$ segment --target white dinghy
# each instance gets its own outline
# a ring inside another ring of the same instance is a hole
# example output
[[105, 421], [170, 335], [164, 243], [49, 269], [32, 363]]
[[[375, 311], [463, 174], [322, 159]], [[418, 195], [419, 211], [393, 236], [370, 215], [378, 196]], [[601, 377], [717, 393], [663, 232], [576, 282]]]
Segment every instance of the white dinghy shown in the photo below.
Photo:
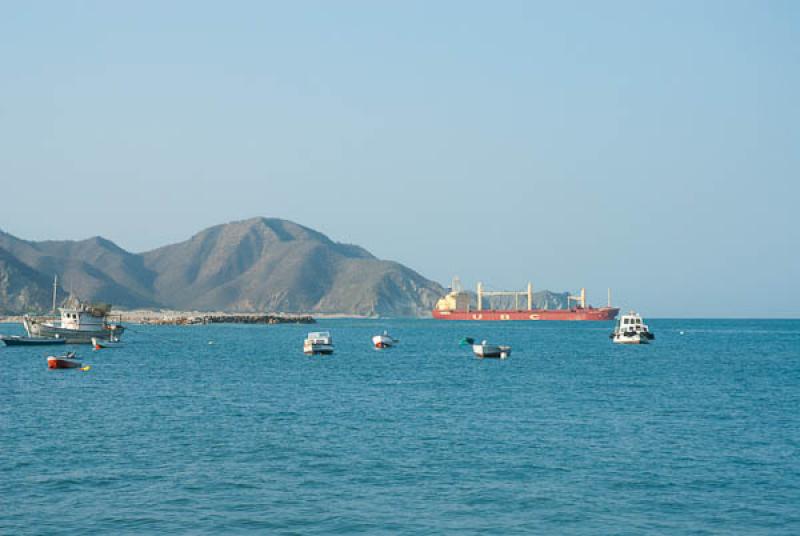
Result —
[[480, 358], [494, 358], [505, 359], [511, 355], [511, 346], [496, 345], [490, 344], [485, 340], [478, 344], [472, 344], [473, 353]]
[[398, 344], [399, 340], [389, 335], [388, 331], [384, 331], [383, 334], [372, 337], [372, 342], [376, 349], [380, 349], [389, 348]]

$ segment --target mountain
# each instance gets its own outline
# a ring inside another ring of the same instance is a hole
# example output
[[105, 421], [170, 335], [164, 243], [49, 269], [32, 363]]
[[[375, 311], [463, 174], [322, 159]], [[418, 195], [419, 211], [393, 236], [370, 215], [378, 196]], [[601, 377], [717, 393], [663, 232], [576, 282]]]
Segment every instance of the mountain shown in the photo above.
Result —
[[100, 236], [80, 241], [50, 241], [34, 242], [22, 240], [0, 231], [0, 246], [22, 263], [47, 278], [47, 303], [51, 304], [52, 275], [58, 274], [60, 284], [59, 295], [65, 297], [65, 290], [89, 301], [105, 301], [127, 307], [154, 307], [160, 305], [152, 292], [152, 280], [155, 276], [144, 269], [141, 257], [126, 251]]
[[427, 313], [443, 292], [442, 287], [399, 263], [377, 259], [361, 247], [334, 242], [319, 232], [285, 220], [265, 218], [255, 218], [211, 227], [182, 242], [140, 254], [130, 253], [104, 238], [96, 237], [80, 241], [26, 241], [0, 231], [0, 309], [19, 312], [50, 307], [52, 274], [58, 274], [61, 285], [60, 295], [66, 288], [86, 301], [109, 301], [121, 307], [166, 307], [175, 309], [220, 310], [242, 312], [265, 311], [369, 314], [410, 316]]
[[331, 313], [337, 312], [407, 316], [420, 314], [430, 310], [443, 291], [442, 287], [399, 263], [379, 260], [361, 247], [333, 242], [323, 234], [292, 222], [278, 219], [257, 218], [213, 227], [201, 232], [184, 242], [163, 247], [143, 254], [144, 266], [156, 274], [154, 291], [164, 302], [181, 309], [245, 311], [301, 311]]
[[48, 301], [51, 295], [49, 287], [51, 283], [50, 279], [22, 262], [4, 249], [0, 247], [0, 314], [12, 314], [25, 311], [42, 312], [49, 308]]

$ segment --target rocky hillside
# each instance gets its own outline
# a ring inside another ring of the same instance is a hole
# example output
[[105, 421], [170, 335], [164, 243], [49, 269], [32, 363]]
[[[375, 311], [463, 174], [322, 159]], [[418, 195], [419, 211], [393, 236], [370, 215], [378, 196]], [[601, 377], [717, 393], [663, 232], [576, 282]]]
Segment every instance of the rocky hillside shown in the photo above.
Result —
[[0, 248], [0, 314], [12, 314], [29, 311], [36, 312], [42, 312], [50, 308], [51, 286], [52, 282], [49, 278], [23, 263], [4, 249]]
[[79, 241], [56, 241], [30, 242], [0, 232], [0, 311], [13, 312], [50, 308], [52, 275], [58, 273], [62, 295], [65, 288], [85, 300], [111, 302], [120, 307], [161, 307], [198, 310], [311, 312], [413, 316], [427, 313], [443, 292], [442, 287], [401, 264], [377, 259], [361, 247], [334, 242], [319, 232], [285, 220], [256, 218], [217, 226], [204, 230], [186, 241], [141, 254], [133, 254], [100, 237]]
[[18, 261], [37, 273], [47, 281], [45, 293], [47, 297], [46, 304], [48, 310], [51, 305], [53, 276], [57, 274], [60, 282], [59, 294], [63, 299], [70, 292], [88, 301], [103, 301], [127, 307], [154, 307], [161, 304], [152, 292], [153, 275], [144, 268], [141, 256], [130, 253], [101, 237], [96, 237], [80, 241], [52, 241], [32, 242], [19, 239], [9, 234], [0, 232], [0, 246]]
[[145, 267], [155, 274], [154, 292], [163, 302], [180, 309], [245, 311], [268, 311], [346, 313], [412, 316], [429, 311], [444, 289], [399, 263], [377, 259], [361, 247], [333, 242], [321, 233], [285, 220], [258, 218], [209, 228], [186, 241], [157, 249], [143, 255]]

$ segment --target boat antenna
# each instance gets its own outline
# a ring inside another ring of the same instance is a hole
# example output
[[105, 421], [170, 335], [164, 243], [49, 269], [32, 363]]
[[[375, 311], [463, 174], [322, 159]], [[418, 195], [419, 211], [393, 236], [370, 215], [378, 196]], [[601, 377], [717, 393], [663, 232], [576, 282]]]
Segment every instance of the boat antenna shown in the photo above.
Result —
[[57, 284], [58, 278], [56, 273], [54, 276], [53, 290], [52, 305], [52, 312], [55, 313], [56, 309], [57, 288]]

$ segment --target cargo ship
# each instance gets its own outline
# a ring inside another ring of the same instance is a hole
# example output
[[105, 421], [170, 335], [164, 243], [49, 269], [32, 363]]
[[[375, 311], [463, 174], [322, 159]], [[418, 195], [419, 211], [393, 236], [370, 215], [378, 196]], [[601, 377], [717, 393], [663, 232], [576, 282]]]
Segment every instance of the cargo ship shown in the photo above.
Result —
[[[533, 288], [530, 282], [526, 291], [485, 291], [481, 283], [477, 283], [477, 306], [473, 307], [471, 294], [463, 291], [456, 278], [449, 293], [437, 301], [436, 307], [432, 312], [433, 318], [443, 320], [509, 321], [528, 321], [551, 320], [574, 321], [613, 321], [619, 312], [619, 308], [612, 307], [609, 293], [608, 306], [596, 308], [586, 305], [586, 293], [584, 287], [578, 296], [568, 296], [566, 309], [545, 309], [533, 307]], [[484, 308], [484, 297], [500, 296], [513, 297], [515, 302], [515, 309], [494, 309]], [[527, 307], [522, 309], [519, 305], [520, 297], [526, 298]]]

